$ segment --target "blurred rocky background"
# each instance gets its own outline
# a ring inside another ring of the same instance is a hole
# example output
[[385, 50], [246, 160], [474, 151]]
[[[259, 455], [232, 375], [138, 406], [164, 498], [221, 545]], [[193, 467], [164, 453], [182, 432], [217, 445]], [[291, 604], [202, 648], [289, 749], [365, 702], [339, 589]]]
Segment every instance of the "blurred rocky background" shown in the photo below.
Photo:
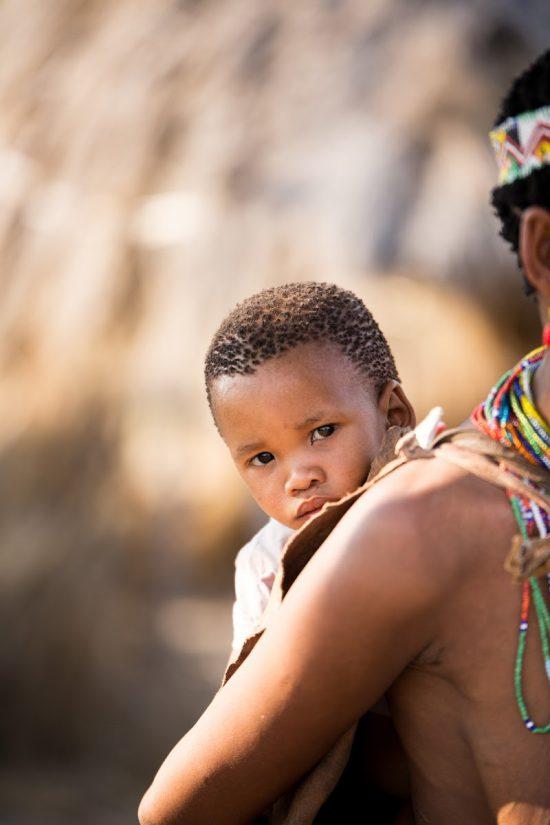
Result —
[[260, 522], [210, 422], [202, 391], [202, 360], [210, 335], [234, 302], [262, 287], [296, 279], [330, 280], [354, 289], [366, 299], [392, 342], [405, 384], [420, 413], [441, 402], [451, 424], [463, 418], [503, 368], [538, 340], [533, 304], [523, 297], [514, 259], [498, 236], [487, 198], [496, 176], [486, 134], [508, 82], [550, 41], [550, 12], [546, 0], [428, 2], [424, 0], [262, 0], [5, 0], [0, 6], [0, 598], [0, 824], [5, 825], [123, 825], [134, 822], [137, 800], [163, 755], [199, 714], [218, 685], [230, 638], [232, 557]]

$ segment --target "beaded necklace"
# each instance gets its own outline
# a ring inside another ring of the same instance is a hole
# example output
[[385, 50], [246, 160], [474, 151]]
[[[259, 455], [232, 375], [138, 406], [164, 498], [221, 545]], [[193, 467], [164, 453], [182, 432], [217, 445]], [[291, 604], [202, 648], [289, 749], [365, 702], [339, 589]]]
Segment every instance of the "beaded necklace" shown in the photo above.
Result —
[[[485, 401], [472, 412], [472, 421], [477, 428], [501, 444], [518, 452], [531, 463], [550, 470], [550, 425], [544, 420], [535, 407], [532, 390], [533, 377], [545, 354], [547, 347], [541, 347], [528, 354], [499, 380]], [[544, 725], [536, 724], [526, 706], [523, 689], [524, 658], [531, 603], [534, 603], [539, 628], [542, 652], [547, 675], [550, 682], [550, 612], [541, 587], [537, 578], [532, 577], [523, 583], [522, 589], [518, 643], [514, 673], [514, 683], [517, 702], [524, 725], [531, 732], [541, 734], [550, 733], [550, 722]], [[524, 540], [547, 536], [550, 532], [550, 513], [531, 499], [508, 491], [513, 512]], [[528, 485], [536, 486], [532, 480], [523, 478]], [[550, 591], [550, 573], [546, 579]]]

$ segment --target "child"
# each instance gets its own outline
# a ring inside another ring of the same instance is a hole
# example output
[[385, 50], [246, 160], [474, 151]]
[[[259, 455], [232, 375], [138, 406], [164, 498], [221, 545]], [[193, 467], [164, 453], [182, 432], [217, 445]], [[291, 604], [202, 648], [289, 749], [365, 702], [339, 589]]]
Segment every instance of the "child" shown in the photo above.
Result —
[[[355, 294], [330, 284], [307, 282], [264, 290], [239, 304], [221, 324], [206, 355], [205, 374], [207, 394], [214, 420], [245, 483], [270, 520], [237, 555], [235, 582], [236, 599], [233, 610], [233, 641], [229, 667], [237, 662], [247, 640], [262, 630], [265, 612], [284, 547], [292, 534], [322, 509], [326, 502], [338, 500], [364, 483], [376, 457], [375, 473], [384, 461], [378, 455], [384, 441], [389, 441], [389, 461], [397, 438], [415, 426], [415, 414], [400, 384], [396, 366], [387, 341], [367, 307]], [[368, 730], [377, 729], [377, 786], [391, 795], [379, 797], [380, 812], [408, 795], [408, 780], [402, 751], [395, 738], [390, 720], [369, 715]], [[383, 697], [372, 710], [387, 717], [387, 706]], [[439, 409], [426, 424], [431, 430], [439, 423]], [[342, 752], [348, 755], [349, 743], [343, 743]], [[351, 786], [346, 782], [347, 794], [352, 798]], [[340, 769], [330, 769], [335, 779]]]
[[351, 292], [330, 284], [307, 282], [267, 289], [239, 304], [221, 324], [206, 355], [205, 374], [208, 401], [217, 426], [245, 483], [270, 520], [240, 552], [236, 560], [233, 656], [239, 652], [245, 640], [259, 630], [284, 545], [292, 533], [330, 501], [337, 500], [365, 482], [373, 459], [380, 449], [385, 431], [395, 425], [403, 431], [415, 426], [414, 411], [399, 382], [396, 366], [386, 339], [365, 304]]

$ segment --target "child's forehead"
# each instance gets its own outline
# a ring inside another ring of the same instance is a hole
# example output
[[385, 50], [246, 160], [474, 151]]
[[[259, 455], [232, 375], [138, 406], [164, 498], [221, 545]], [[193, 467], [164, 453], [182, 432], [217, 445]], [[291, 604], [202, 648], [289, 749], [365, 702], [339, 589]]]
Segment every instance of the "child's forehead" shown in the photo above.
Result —
[[236, 375], [221, 377], [216, 380], [218, 387], [235, 387], [245, 391], [249, 388], [256, 393], [285, 393], [291, 387], [295, 392], [301, 390], [308, 393], [337, 397], [351, 386], [363, 389], [372, 385], [369, 379], [340, 348], [331, 343], [317, 342], [308, 342], [294, 347], [275, 357], [267, 359], [255, 367], [253, 372], [243, 375]]
[[303, 381], [313, 371], [321, 370], [331, 372], [335, 374], [355, 374], [354, 380], [366, 382], [366, 376], [343, 349], [333, 342], [328, 341], [315, 340], [296, 344], [276, 356], [265, 360], [255, 368], [254, 374], [261, 380], [270, 380], [270, 376], [275, 373], [281, 376], [288, 374], [298, 377]]
[[213, 402], [215, 415], [220, 424], [241, 430], [252, 421], [258, 423], [276, 420], [290, 427], [296, 427], [308, 420], [312, 425], [338, 410], [357, 406], [375, 406], [376, 396], [372, 382], [337, 348], [319, 344], [315, 347], [307, 345], [290, 350], [259, 365], [253, 373], [244, 375], [222, 376], [216, 379], [213, 389]]

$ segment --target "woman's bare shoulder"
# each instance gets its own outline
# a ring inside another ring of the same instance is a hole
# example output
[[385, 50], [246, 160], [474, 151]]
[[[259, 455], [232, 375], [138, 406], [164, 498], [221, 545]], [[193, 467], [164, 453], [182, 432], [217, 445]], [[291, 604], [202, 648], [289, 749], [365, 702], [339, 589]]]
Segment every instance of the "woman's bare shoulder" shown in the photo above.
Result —
[[[504, 490], [447, 461], [436, 457], [411, 461], [384, 478], [357, 500], [346, 516], [349, 524], [341, 523], [340, 529], [354, 532], [359, 541], [346, 543], [352, 552], [385, 553], [393, 546], [399, 555], [399, 547], [404, 548], [401, 558], [414, 566], [418, 575], [429, 569], [432, 579], [440, 577], [441, 587], [452, 586], [454, 578], [463, 574], [464, 567], [478, 559], [478, 545], [488, 540], [507, 541], [514, 530], [513, 516]], [[373, 544], [371, 539], [375, 532], [378, 540]]]

